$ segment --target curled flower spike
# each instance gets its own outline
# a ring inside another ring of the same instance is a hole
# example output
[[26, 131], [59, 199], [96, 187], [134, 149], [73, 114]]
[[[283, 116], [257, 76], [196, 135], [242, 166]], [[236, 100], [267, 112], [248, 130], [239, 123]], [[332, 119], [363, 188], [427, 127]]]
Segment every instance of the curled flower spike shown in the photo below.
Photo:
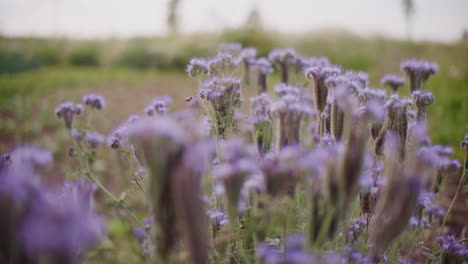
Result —
[[423, 88], [424, 83], [428, 80], [430, 76], [436, 73], [440, 69], [437, 63], [421, 60], [409, 59], [401, 63], [400, 67], [403, 73], [409, 77], [410, 81], [410, 89], [411, 93], [415, 91]]
[[426, 119], [426, 107], [434, 103], [434, 97], [431, 91], [421, 91], [417, 90], [412, 93], [412, 96], [417, 109], [417, 120], [418, 122], [425, 121]]
[[254, 70], [256, 70], [258, 75], [257, 80], [257, 84], [259, 87], [259, 94], [265, 92], [267, 92], [267, 75], [273, 72], [273, 68], [270, 62], [265, 58], [259, 58], [254, 62], [253, 66], [252, 66]]
[[185, 70], [189, 75], [189, 76], [194, 78], [200, 76], [209, 74], [208, 73], [208, 63], [206, 59], [202, 58], [192, 58], [187, 66]]
[[301, 123], [303, 118], [304, 117], [312, 114], [312, 108], [296, 94], [296, 87], [284, 86], [279, 86], [277, 90], [282, 90], [283, 94], [280, 99], [272, 104], [271, 108], [271, 112], [277, 121], [278, 129], [278, 147], [281, 148], [287, 145], [294, 145], [299, 144]]
[[81, 114], [83, 110], [83, 105], [79, 104], [74, 105], [72, 101], [67, 101], [63, 103], [62, 103], [55, 108], [55, 113], [59, 118], [63, 118], [65, 122], [66, 127], [71, 130], [73, 118], [75, 114], [77, 115]]
[[272, 102], [271, 101], [267, 94], [263, 93], [258, 96], [251, 98], [252, 104], [251, 122], [253, 126], [254, 130], [254, 141], [260, 154], [264, 154], [270, 151], [271, 146], [272, 142], [273, 132], [273, 127], [271, 118], [270, 114], [270, 110]]
[[281, 74], [281, 82], [287, 84], [288, 82], [288, 74], [289, 66], [296, 57], [297, 55], [295, 50], [290, 48], [285, 48], [287, 49], [274, 49], [269, 53], [268, 58], [272, 63], [276, 64]]
[[311, 66], [304, 70], [306, 77], [313, 80], [313, 84], [312, 88], [314, 92], [315, 104], [316, 109], [318, 114], [322, 114], [323, 111], [327, 102], [328, 92], [327, 82], [330, 77], [334, 77], [339, 75], [341, 71], [338, 67], [334, 66]]
[[131, 126], [136, 123], [141, 119], [141, 117], [137, 115], [131, 115], [126, 121], [122, 123], [112, 130], [112, 132], [107, 136], [106, 141], [107, 145], [112, 148], [115, 149], [119, 149], [122, 144], [127, 148], [128, 148], [127, 143], [127, 134]]
[[380, 82], [382, 86], [387, 86], [391, 88], [393, 93], [397, 93], [398, 89], [404, 85], [405, 81], [405, 79], [404, 78], [394, 74], [386, 74], [381, 78]]
[[242, 101], [240, 87], [240, 80], [236, 78], [218, 78], [214, 77], [204, 81], [200, 89], [200, 97], [209, 102], [213, 111], [212, 113], [212, 117], [218, 138], [226, 138], [227, 134], [232, 126], [233, 121], [236, 108], [240, 107]]
[[148, 116], [153, 116], [156, 114], [165, 114], [168, 110], [169, 105], [172, 103], [172, 98], [168, 96], [162, 96], [154, 98], [147, 106], [146, 105], [145, 111]]
[[221, 163], [214, 167], [213, 174], [214, 179], [218, 182], [221, 183], [224, 189], [227, 207], [227, 212], [231, 223], [236, 224], [237, 211], [241, 193], [241, 190], [245, 182], [250, 176], [255, 174], [258, 168], [255, 156], [255, 150], [253, 146], [245, 143], [240, 138], [235, 138], [228, 141], [222, 142], [220, 147], [223, 159]]
[[103, 96], [99, 94], [89, 93], [91, 94], [85, 94], [83, 97], [83, 101], [85, 104], [90, 106], [99, 110], [105, 107], [105, 100]]

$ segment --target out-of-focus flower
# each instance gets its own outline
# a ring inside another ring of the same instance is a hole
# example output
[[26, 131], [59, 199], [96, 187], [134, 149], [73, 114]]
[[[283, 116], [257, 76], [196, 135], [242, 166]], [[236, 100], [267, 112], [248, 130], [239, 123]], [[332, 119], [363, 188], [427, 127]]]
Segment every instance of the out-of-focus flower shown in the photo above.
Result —
[[279, 150], [279, 152], [270, 154], [265, 157], [261, 164], [261, 168], [265, 177], [266, 189], [267, 193], [273, 197], [278, 197], [280, 196], [294, 193], [296, 184], [299, 179], [301, 168], [299, 164], [302, 153], [297, 146], [289, 146]]
[[190, 77], [197, 77], [203, 75], [207, 75], [208, 73], [208, 63], [206, 59], [202, 58], [192, 58], [187, 66], [185, 71], [188, 73]]
[[152, 116], [156, 114], [165, 114], [168, 110], [169, 105], [172, 103], [172, 98], [168, 96], [162, 96], [154, 98], [147, 106], [146, 105], [145, 111], [148, 116]]
[[89, 107], [95, 108], [99, 110], [105, 107], [105, 100], [103, 96], [99, 94], [91, 93], [87, 94], [85, 94], [82, 99], [85, 104], [91, 106]]
[[279, 131], [278, 132], [278, 147], [281, 148], [288, 145], [294, 145], [299, 144], [301, 123], [304, 117], [312, 114], [312, 109], [307, 102], [303, 100], [299, 95], [297, 87], [288, 86], [283, 84], [280, 84], [274, 89], [280, 97], [280, 99], [272, 104], [271, 109], [272, 115], [277, 119]]
[[49, 166], [53, 160], [53, 156], [51, 151], [45, 148], [37, 146], [31, 145], [20, 145], [15, 147], [13, 151], [9, 154], [11, 162], [11, 167], [18, 167], [18, 168], [27, 164], [31, 166], [35, 169], [38, 168], [43, 168]]
[[441, 263], [462, 263], [468, 256], [468, 251], [467, 247], [460, 242], [456, 241], [455, 236], [450, 234], [446, 234], [440, 236], [436, 238], [441, 248], [441, 252], [440, 256], [441, 260]]
[[408, 59], [410, 60], [403, 61], [400, 65], [402, 72], [409, 77], [410, 81], [410, 89], [411, 93], [415, 91], [423, 88], [424, 83], [428, 80], [430, 76], [436, 73], [440, 69], [437, 63], [422, 60]]
[[79, 104], [74, 105], [72, 101], [67, 101], [62, 103], [55, 108], [55, 113], [59, 118], [63, 118], [66, 126], [69, 129], [71, 129], [74, 115], [78, 115], [82, 113], [83, 111], [83, 105]]
[[227, 212], [231, 222], [234, 224], [237, 214], [238, 205], [240, 198], [241, 190], [247, 178], [256, 173], [258, 167], [255, 156], [255, 150], [253, 146], [245, 143], [240, 138], [235, 138], [222, 143], [220, 147], [222, 155], [222, 162], [215, 166], [213, 172], [213, 176], [216, 181], [223, 185], [224, 189], [227, 207]]
[[251, 98], [252, 104], [252, 108], [251, 115], [250, 119], [254, 129], [254, 140], [258, 150], [260, 154], [264, 154], [270, 151], [271, 145], [272, 144], [273, 130], [272, 122], [270, 112], [271, 105], [271, 101], [267, 94], [263, 93], [255, 97]]
[[178, 238], [183, 239], [190, 251], [193, 263], [205, 263], [207, 256], [207, 243], [204, 232], [206, 228], [204, 220], [205, 216], [203, 211], [200, 181], [211, 152], [202, 133], [203, 129], [195, 128], [200, 125], [188, 116], [180, 114], [176, 116], [157, 116], [150, 118], [142, 118], [134, 123], [125, 132], [125, 136], [130, 138], [130, 141], [134, 143], [136, 156], [141, 155], [149, 171], [150, 182], [149, 189], [150, 200], [156, 232], [156, 243], [157, 254], [163, 259], [169, 258]]
[[281, 76], [281, 82], [285, 84], [289, 83], [288, 82], [288, 76], [289, 66], [296, 57], [297, 55], [294, 49], [288, 48], [284, 49], [275, 49], [271, 50], [268, 56], [268, 59], [277, 66], [280, 72]]
[[88, 201], [82, 198], [81, 194], [78, 195], [73, 192], [65, 192], [59, 190], [59, 195], [53, 191], [45, 193], [45, 195], [33, 200], [27, 216], [22, 225], [19, 235], [22, 246], [27, 254], [27, 258], [36, 259], [49, 258], [55, 263], [74, 263], [80, 256], [83, 252], [98, 243], [100, 239], [105, 233], [105, 229], [103, 223], [98, 215], [92, 211]]
[[257, 84], [259, 87], [259, 93], [262, 93], [267, 92], [267, 75], [273, 72], [273, 68], [270, 62], [265, 58], [260, 58], [256, 60], [255, 61], [252, 67], [256, 72], [258, 76], [257, 77]]
[[403, 86], [405, 82], [405, 80], [403, 77], [393, 74], [386, 74], [381, 78], [380, 83], [382, 86], [386, 86], [390, 87], [393, 93], [397, 93], [399, 88]]
[[97, 132], [91, 131], [87, 131], [86, 134], [86, 140], [90, 148], [94, 149], [98, 147], [98, 145], [103, 143], [105, 141], [105, 137], [101, 134]]

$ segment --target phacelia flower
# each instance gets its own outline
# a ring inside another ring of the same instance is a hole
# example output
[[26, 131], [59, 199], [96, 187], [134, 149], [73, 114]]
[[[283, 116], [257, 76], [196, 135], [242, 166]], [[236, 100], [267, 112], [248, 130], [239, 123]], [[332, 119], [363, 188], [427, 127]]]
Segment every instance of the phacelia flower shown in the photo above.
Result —
[[341, 73], [341, 69], [335, 66], [311, 66], [304, 70], [306, 77], [313, 80], [313, 87], [315, 102], [317, 113], [321, 114], [324, 110], [327, 102], [328, 92], [327, 82], [329, 78], [337, 76]]
[[241, 190], [247, 178], [256, 173], [258, 167], [255, 154], [255, 150], [253, 146], [245, 143], [239, 138], [235, 138], [222, 143], [221, 148], [222, 158], [222, 162], [214, 167], [213, 176], [217, 182], [223, 184], [227, 206], [227, 212], [232, 223], [236, 223], [235, 219], [237, 215], [237, 209], [240, 198]]
[[257, 84], [259, 87], [259, 93], [262, 93], [267, 91], [267, 75], [273, 72], [273, 68], [270, 62], [265, 58], [260, 58], [256, 60], [252, 66], [253, 70], [255, 70], [257, 74]]
[[202, 58], [192, 58], [187, 66], [185, 71], [189, 74], [189, 76], [194, 78], [200, 76], [209, 74], [208, 73], [208, 63], [206, 59]]
[[386, 86], [390, 87], [393, 92], [393, 93], [397, 93], [398, 89], [404, 85], [405, 81], [406, 80], [402, 77], [394, 74], [386, 74], [381, 78], [380, 82], [382, 86]]
[[93, 108], [95, 108], [99, 110], [105, 107], [105, 100], [103, 96], [99, 94], [89, 93], [90, 94], [85, 94], [83, 97], [83, 102]]
[[232, 42], [234, 43], [223, 43], [219, 44], [218, 49], [219, 52], [223, 52], [233, 54], [231, 55], [236, 55], [242, 51], [242, 44], [237, 42]]
[[277, 88], [283, 92], [278, 94], [284, 94], [280, 99], [272, 104], [271, 109], [271, 113], [277, 119], [279, 131], [277, 139], [279, 148], [289, 145], [294, 145], [299, 144], [301, 122], [304, 117], [313, 114], [312, 109], [307, 102], [301, 99], [295, 90], [298, 88], [282, 85]]
[[417, 109], [417, 121], [425, 121], [426, 117], [426, 107], [434, 103], [434, 97], [431, 91], [421, 91], [417, 90], [412, 93], [412, 96]]
[[254, 141], [257, 146], [259, 153], [264, 154], [269, 152], [272, 143], [273, 131], [273, 126], [270, 114], [271, 101], [267, 94], [263, 93], [258, 96], [251, 99], [252, 103], [251, 122], [253, 126], [254, 130]]
[[214, 77], [204, 81], [200, 89], [200, 97], [209, 102], [213, 111], [212, 120], [215, 122], [214, 125], [217, 135], [222, 138], [226, 137], [228, 132], [231, 127], [233, 121], [236, 108], [240, 107], [242, 101], [240, 87], [240, 80], [236, 78], [218, 78]]
[[432, 75], [436, 73], [440, 69], [437, 63], [422, 60], [408, 59], [410, 60], [403, 61], [400, 65], [402, 72], [407, 75], [410, 80], [410, 91], [413, 92], [422, 89], [424, 84], [429, 78]]
[[168, 110], [169, 105], [172, 103], [172, 98], [168, 96], [162, 96], [154, 98], [147, 106], [146, 105], [145, 111], [148, 116], [152, 116], [156, 114], [165, 114]]
[[104, 225], [99, 216], [89, 207], [89, 202], [74, 194], [61, 191], [57, 195], [53, 190], [32, 201], [31, 208], [22, 225], [19, 235], [22, 246], [27, 253], [29, 258], [36, 259], [49, 258], [55, 263], [74, 263], [81, 255], [84, 251], [97, 244], [101, 238], [105, 233]]
[[233, 70], [236, 66], [235, 61], [233, 55], [226, 53], [221, 52], [216, 55], [217, 56], [212, 57], [207, 60], [207, 64], [208, 74], [211, 76], [216, 76], [224, 74], [229, 72]]
[[55, 108], [55, 113], [59, 118], [63, 118], [65, 122], [66, 127], [71, 130], [73, 118], [75, 114], [78, 115], [82, 113], [83, 109], [82, 105], [78, 104], [74, 105], [72, 101], [67, 101], [62, 103]]
[[267, 193], [273, 197], [275, 197], [287, 194], [293, 194], [296, 183], [299, 179], [299, 175], [301, 171], [299, 163], [302, 152], [295, 146], [290, 146], [281, 149], [279, 152], [270, 154], [265, 157], [261, 164], [261, 168], [265, 177], [266, 189]]
[[281, 74], [281, 82], [287, 84], [288, 82], [288, 74], [289, 66], [296, 57], [297, 55], [295, 50], [290, 48], [285, 48], [287, 49], [274, 49], [269, 53], [268, 58], [272, 63], [276, 64]]
[[89, 147], [93, 149], [97, 148], [99, 144], [101, 144], [105, 141], [105, 137], [101, 134], [97, 132], [91, 131], [87, 131], [86, 134], [86, 142], [88, 143]]

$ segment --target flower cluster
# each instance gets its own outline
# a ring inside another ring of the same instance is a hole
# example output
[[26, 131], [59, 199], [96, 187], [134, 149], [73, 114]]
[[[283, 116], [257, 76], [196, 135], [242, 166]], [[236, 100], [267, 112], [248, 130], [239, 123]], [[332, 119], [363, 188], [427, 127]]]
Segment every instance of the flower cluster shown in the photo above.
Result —
[[90, 94], [85, 94], [82, 99], [85, 104], [90, 106], [91, 107], [99, 110], [105, 107], [105, 100], [103, 96], [99, 94], [89, 93]]
[[380, 82], [382, 86], [387, 86], [391, 88], [394, 93], [397, 93], [398, 89], [403, 86], [405, 82], [404, 78], [394, 74], [386, 74], [388, 75], [384, 75], [381, 79]]
[[80, 104], [74, 104], [70, 101], [67, 101], [62, 103], [55, 108], [55, 113], [59, 118], [63, 118], [66, 126], [69, 129], [71, 129], [74, 115], [78, 115], [82, 113], [83, 111], [83, 106]]
[[145, 111], [148, 116], [152, 116], [156, 114], [165, 114], [168, 110], [169, 105], [172, 103], [172, 99], [168, 96], [162, 96], [154, 98], [147, 106], [146, 105]]
[[402, 71], [410, 80], [410, 88], [411, 92], [422, 89], [424, 84], [429, 78], [432, 75], [436, 73], [440, 69], [437, 63], [425, 61], [426, 60], [421, 60], [409, 59], [401, 63], [400, 67]]

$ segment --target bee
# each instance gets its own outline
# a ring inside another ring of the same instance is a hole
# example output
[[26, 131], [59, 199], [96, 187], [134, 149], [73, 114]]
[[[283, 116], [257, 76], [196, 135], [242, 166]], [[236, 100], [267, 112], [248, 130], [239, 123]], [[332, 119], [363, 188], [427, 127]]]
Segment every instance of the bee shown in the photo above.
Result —
[[185, 102], [189, 103], [193, 98], [194, 97], [190, 96], [186, 98], [185, 101]]

